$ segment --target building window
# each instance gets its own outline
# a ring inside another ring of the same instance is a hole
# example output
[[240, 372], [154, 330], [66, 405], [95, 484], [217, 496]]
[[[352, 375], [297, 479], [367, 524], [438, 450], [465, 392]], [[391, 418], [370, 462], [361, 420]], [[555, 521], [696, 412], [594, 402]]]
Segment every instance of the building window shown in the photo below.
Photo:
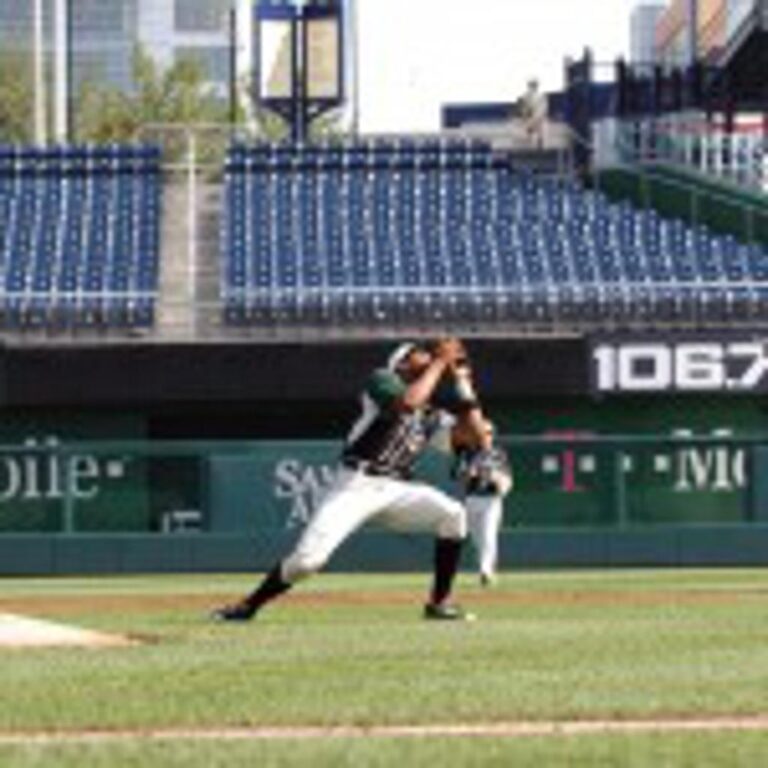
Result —
[[186, 60], [192, 60], [198, 63], [202, 69], [204, 81], [221, 83], [229, 80], [230, 57], [228, 48], [220, 46], [216, 47], [190, 46], [180, 46], [175, 49], [175, 61]]
[[71, 5], [73, 26], [76, 34], [91, 34], [99, 36], [122, 37], [135, 34], [137, 21], [136, 0], [81, 0]]
[[175, 27], [177, 32], [213, 32], [220, 31], [226, 28], [226, 14], [232, 7], [232, 0], [175, 0]]
[[79, 88], [84, 83], [99, 86], [106, 86], [128, 91], [133, 90], [132, 50], [128, 47], [117, 48], [112, 47], [108, 50], [81, 50], [74, 53], [74, 74], [75, 88]]

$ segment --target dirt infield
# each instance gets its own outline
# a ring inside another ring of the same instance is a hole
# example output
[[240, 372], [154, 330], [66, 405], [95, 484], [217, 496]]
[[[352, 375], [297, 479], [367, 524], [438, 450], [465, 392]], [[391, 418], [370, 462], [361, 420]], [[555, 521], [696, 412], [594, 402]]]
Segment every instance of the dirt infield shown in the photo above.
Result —
[[0, 746], [43, 744], [104, 744], [137, 741], [268, 741], [291, 740], [441, 738], [449, 737], [486, 738], [571, 737], [614, 734], [731, 732], [768, 732], [768, 715], [746, 717], [729, 717], [682, 719], [513, 722], [465, 724], [359, 726], [296, 726], [98, 731], [94, 730], [50, 732], [18, 732], [0, 733]]
[[80, 647], [93, 648], [122, 647], [135, 644], [134, 640], [118, 635], [103, 633], [14, 614], [2, 613], [0, 617], [0, 650], [49, 647]]
[[[538, 605], [629, 606], [656, 606], [682, 604], [691, 605], [712, 605], [730, 603], [736, 600], [765, 600], [765, 595], [754, 589], [736, 590], [607, 590], [592, 592], [561, 589], [557, 590], [493, 591], [473, 592], [466, 600], [474, 606], [490, 605], [533, 606]], [[231, 593], [209, 594], [191, 594], [182, 592], [176, 595], [131, 594], [121, 595], [106, 595], [26, 596], [22, 598], [0, 598], [0, 612], [23, 613], [60, 617], [67, 617], [96, 613], [103, 615], [184, 610], [205, 611], [237, 596]], [[344, 591], [317, 591], [305, 592], [300, 589], [286, 596], [285, 600], [301, 605], [338, 607], [419, 605], [422, 595], [418, 590]]]

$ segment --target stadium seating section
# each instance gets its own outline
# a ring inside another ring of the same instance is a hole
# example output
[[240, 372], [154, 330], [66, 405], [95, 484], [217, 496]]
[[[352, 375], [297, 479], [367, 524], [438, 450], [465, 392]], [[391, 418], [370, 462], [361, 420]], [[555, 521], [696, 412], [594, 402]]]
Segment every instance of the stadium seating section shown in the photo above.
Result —
[[768, 255], [760, 248], [622, 204], [613, 204], [600, 194], [571, 182], [537, 177], [511, 169], [508, 159], [496, 156], [487, 145], [473, 140], [413, 140], [315, 145], [232, 145], [227, 158], [223, 228], [223, 298], [227, 323], [252, 326], [443, 327], [447, 325], [503, 327], [525, 324], [626, 324], [747, 322], [764, 312], [768, 278]]
[[153, 323], [158, 280], [160, 201], [159, 148], [144, 146], [74, 147], [44, 148], [0, 147], [0, 323], [4, 329], [108, 329], [146, 327]]
[[[322, 329], [472, 328], [504, 330], [519, 327], [750, 323], [764, 316], [768, 305], [768, 256], [762, 248], [609, 200], [577, 183], [520, 173], [482, 141], [455, 139], [382, 139], [349, 143], [232, 145], [226, 159], [221, 262], [224, 321], [231, 326]], [[153, 326], [157, 301], [161, 186], [159, 148], [147, 146], [0, 148], [0, 327], [7, 330], [133, 329]]]

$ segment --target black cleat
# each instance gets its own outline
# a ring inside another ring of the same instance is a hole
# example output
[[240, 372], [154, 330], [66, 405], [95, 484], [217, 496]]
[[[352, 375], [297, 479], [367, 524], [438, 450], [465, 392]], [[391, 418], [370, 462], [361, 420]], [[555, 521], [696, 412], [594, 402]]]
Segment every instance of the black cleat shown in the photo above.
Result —
[[428, 620], [447, 621], [475, 621], [475, 615], [467, 612], [458, 605], [445, 603], [427, 603], [424, 607], [423, 617]]
[[485, 588], [488, 588], [494, 586], [496, 580], [494, 575], [483, 571], [480, 575], [480, 585]]
[[211, 613], [211, 617], [214, 621], [221, 622], [243, 622], [251, 620], [255, 614], [255, 608], [246, 602], [240, 602], [216, 609]]

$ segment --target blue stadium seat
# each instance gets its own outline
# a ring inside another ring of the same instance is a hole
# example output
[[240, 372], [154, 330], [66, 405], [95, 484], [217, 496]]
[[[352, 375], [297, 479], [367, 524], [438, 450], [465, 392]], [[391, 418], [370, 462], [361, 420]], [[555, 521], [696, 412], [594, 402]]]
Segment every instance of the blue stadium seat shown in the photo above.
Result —
[[475, 140], [413, 137], [301, 145], [279, 144], [233, 145], [227, 156], [222, 237], [222, 292], [225, 322], [240, 324], [371, 327], [482, 326], [555, 323], [622, 324], [711, 320], [722, 322], [754, 312], [766, 302], [753, 283], [768, 282], [768, 257], [764, 249], [623, 204], [612, 203], [600, 192], [514, 170], [486, 144]]
[[0, 326], [15, 329], [129, 328], [150, 326], [153, 322], [158, 280], [160, 203], [159, 148], [151, 146], [108, 145], [104, 146], [2, 147], [0, 156]]

